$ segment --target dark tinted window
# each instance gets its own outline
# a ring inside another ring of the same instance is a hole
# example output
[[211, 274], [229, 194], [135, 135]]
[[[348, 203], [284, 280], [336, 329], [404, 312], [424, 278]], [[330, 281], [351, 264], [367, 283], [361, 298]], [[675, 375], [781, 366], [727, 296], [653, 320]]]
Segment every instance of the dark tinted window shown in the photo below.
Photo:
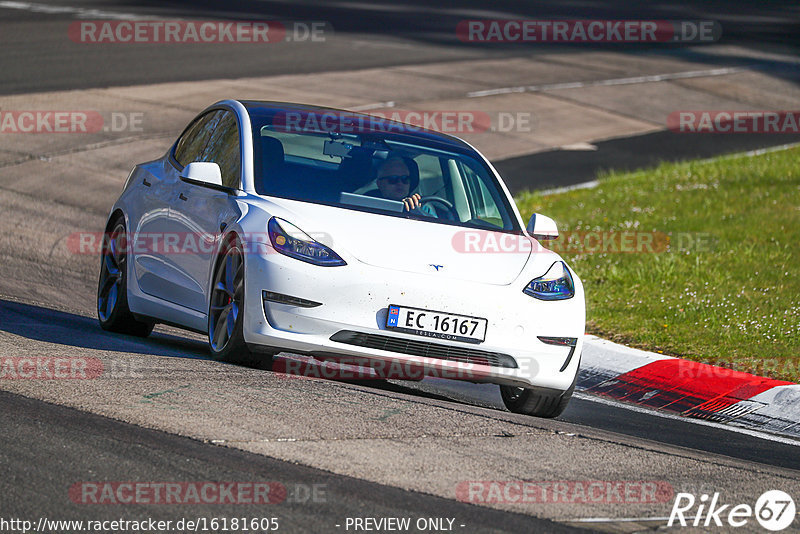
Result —
[[[251, 110], [254, 144], [254, 176], [256, 192], [262, 195], [279, 197], [401, 217], [419, 218], [431, 222], [509, 232], [519, 231], [511, 204], [491, 170], [479, 160], [479, 154], [431, 146], [423, 136], [400, 135], [372, 130], [364, 132], [341, 121], [343, 131], [322, 131], [312, 126], [324, 122], [309, 112], [309, 119], [305, 121], [301, 111], [296, 117], [287, 112], [282, 116], [260, 116]], [[423, 196], [422, 209], [411, 212], [404, 211], [402, 198], [416, 192]], [[393, 181], [380, 182], [381, 176], [388, 173]], [[336, 117], [333, 111], [323, 117]]]
[[211, 111], [196, 120], [178, 141], [174, 155], [176, 160], [183, 166], [195, 161], [203, 161], [202, 156], [214, 130], [221, 116], [222, 111]]
[[239, 188], [241, 168], [239, 133], [235, 115], [228, 111], [219, 111], [221, 116], [209, 141], [204, 152], [202, 161], [216, 162], [220, 167], [223, 185], [232, 188]]

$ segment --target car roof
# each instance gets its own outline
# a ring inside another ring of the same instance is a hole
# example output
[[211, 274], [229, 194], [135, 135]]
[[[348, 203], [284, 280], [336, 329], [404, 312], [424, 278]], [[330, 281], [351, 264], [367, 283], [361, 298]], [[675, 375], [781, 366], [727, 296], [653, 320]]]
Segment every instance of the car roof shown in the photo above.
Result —
[[377, 116], [341, 109], [295, 103], [269, 101], [241, 100], [240, 102], [247, 110], [249, 114], [260, 111], [270, 114], [277, 114], [281, 112], [292, 111], [304, 114], [339, 114], [358, 121], [359, 129], [352, 132], [359, 134], [379, 134], [386, 139], [411, 143], [423, 143], [429, 146], [445, 150], [452, 150], [469, 154], [475, 154], [475, 149], [459, 138], [439, 132]]

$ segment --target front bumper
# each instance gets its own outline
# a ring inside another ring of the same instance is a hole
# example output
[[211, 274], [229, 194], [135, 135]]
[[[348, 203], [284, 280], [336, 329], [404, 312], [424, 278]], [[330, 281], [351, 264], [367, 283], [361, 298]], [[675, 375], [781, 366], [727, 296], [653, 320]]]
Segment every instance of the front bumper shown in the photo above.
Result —
[[[467, 380], [564, 391], [569, 388], [577, 372], [582, 349], [585, 314], [583, 288], [576, 276], [576, 295], [569, 300], [548, 302], [537, 300], [521, 292], [528, 281], [521, 277], [510, 285], [501, 286], [447, 278], [437, 271], [426, 274], [396, 271], [355, 262], [339, 267], [320, 267], [286, 257], [267, 247], [266, 252], [247, 254], [245, 264], [245, 292], [244, 336], [247, 344], [324, 357], [337, 356], [434, 367], [445, 376]], [[385, 327], [389, 304], [487, 318], [488, 324], [485, 341], [479, 344], [435, 339], [391, 331]], [[304, 305], [303, 301], [279, 302], [262, 298], [265, 290], [322, 305]], [[560, 346], [542, 342], [538, 336], [576, 338], [575, 347]], [[516, 366], [511, 368], [506, 360], [492, 360], [487, 354], [508, 356]], [[443, 352], [476, 357], [442, 358]]]

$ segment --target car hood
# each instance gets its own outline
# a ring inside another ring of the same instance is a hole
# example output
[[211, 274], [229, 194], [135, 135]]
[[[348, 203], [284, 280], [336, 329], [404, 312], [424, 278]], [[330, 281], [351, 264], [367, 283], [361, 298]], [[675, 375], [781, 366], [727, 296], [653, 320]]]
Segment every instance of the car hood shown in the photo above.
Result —
[[271, 202], [280, 209], [269, 209], [271, 213], [290, 222], [318, 241], [330, 247], [345, 259], [349, 256], [365, 264], [389, 269], [506, 286], [517, 278], [527, 262], [535, 242], [528, 236], [468, 228], [377, 214], [292, 200], [270, 198]]

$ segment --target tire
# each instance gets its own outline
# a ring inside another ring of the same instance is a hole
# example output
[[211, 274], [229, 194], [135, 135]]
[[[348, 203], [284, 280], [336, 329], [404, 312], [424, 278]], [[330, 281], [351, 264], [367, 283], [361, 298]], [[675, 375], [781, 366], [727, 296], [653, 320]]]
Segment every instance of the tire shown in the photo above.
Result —
[[244, 255], [240, 242], [234, 237], [229, 237], [216, 261], [209, 302], [208, 323], [208, 342], [211, 355], [215, 360], [253, 367], [268, 367], [271, 362], [271, 355], [252, 352], [245, 343], [243, 334], [245, 289], [244, 276]]
[[108, 331], [142, 337], [146, 337], [153, 331], [154, 323], [136, 319], [130, 311], [127, 299], [127, 236], [123, 217], [119, 216], [108, 226], [113, 230], [104, 235], [101, 257], [100, 275], [98, 283], [97, 304], [98, 318], [101, 328]]
[[573, 394], [577, 380], [577, 373], [569, 389], [561, 393], [547, 393], [531, 389], [510, 386], [500, 385], [500, 390], [503, 401], [508, 410], [512, 412], [545, 418], [553, 418], [559, 416], [566, 408]]

